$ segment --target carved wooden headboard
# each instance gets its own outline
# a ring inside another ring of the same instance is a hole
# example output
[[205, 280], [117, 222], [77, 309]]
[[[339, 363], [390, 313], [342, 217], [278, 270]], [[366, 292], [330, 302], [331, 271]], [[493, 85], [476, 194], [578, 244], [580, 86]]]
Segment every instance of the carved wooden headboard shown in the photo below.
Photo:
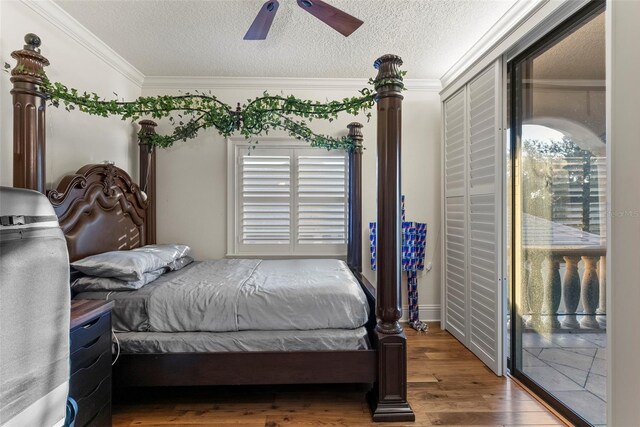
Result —
[[111, 164], [90, 164], [79, 169], [76, 174], [65, 176], [55, 190], [50, 191], [47, 195], [55, 210], [67, 241], [70, 262], [95, 254], [115, 250], [133, 249], [145, 245], [145, 213], [148, 203], [144, 194], [125, 171]]

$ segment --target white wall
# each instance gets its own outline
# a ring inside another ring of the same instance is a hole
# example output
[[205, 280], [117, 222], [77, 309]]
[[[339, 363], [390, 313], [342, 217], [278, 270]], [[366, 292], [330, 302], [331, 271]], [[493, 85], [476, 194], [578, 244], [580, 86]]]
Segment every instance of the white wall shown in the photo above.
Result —
[[[24, 44], [23, 38], [26, 33], [35, 32], [42, 40], [41, 52], [52, 64], [45, 69], [51, 81], [58, 81], [82, 91], [94, 92], [111, 97], [113, 92], [127, 99], [133, 99], [141, 95], [140, 83], [130, 76], [140, 73], [124, 62], [112, 51], [51, 2], [25, 2], [13, 0], [8, 1], [2, 0], [0, 7], [0, 59], [3, 66], [5, 62], [16, 65], [10, 55], [12, 51], [21, 49]], [[47, 188], [53, 188], [65, 174], [72, 173], [85, 164], [111, 160], [137, 178], [137, 150], [134, 124], [115, 118], [92, 117], [78, 112], [69, 112], [51, 107], [47, 112]], [[2, 72], [0, 76], [0, 139], [0, 184], [10, 186], [13, 180], [12, 169], [12, 114], [10, 74]], [[121, 66], [126, 73], [116, 68]]]
[[[213, 130], [207, 130], [194, 140], [176, 143], [174, 147], [159, 151], [157, 162], [158, 174], [158, 242], [183, 242], [192, 246], [197, 258], [220, 258], [226, 255], [227, 208], [226, 203], [227, 158], [225, 140]], [[439, 313], [434, 305], [439, 305], [441, 280], [439, 259], [441, 239], [438, 235], [440, 228], [440, 107], [437, 90], [406, 91], [403, 112], [403, 191], [406, 196], [407, 219], [429, 223], [430, 228], [426, 260], [433, 263], [433, 270], [419, 274], [420, 303], [430, 307], [421, 313], [424, 318], [439, 319]], [[337, 136], [347, 134], [346, 124], [356, 120], [364, 122], [363, 189], [363, 271], [370, 280], [375, 280], [375, 273], [369, 269], [368, 236], [368, 223], [376, 218], [376, 123], [375, 114], [367, 124], [366, 118], [344, 115], [334, 122], [312, 121], [312, 126], [315, 131]], [[212, 90], [219, 99], [232, 105], [260, 95], [265, 88], [272, 93], [291, 93], [301, 98], [322, 100], [339, 99], [357, 94], [355, 89], [363, 87], [364, 83], [351, 89], [333, 87], [310, 80], [302, 83], [297, 78], [296, 89], [281, 89], [282, 79], [274, 83], [266, 80], [255, 89], [231, 87], [218, 87]], [[175, 87], [162, 89], [145, 87], [142, 95], [177, 94], [179, 90]], [[159, 126], [158, 132], [170, 132], [166, 123]], [[182, 91], [190, 91], [186, 80]], [[299, 89], [306, 86], [314, 89]]]
[[639, 118], [640, 90], [638, 80], [640, 65], [640, 50], [637, 45], [640, 38], [640, 1], [608, 0], [607, 5], [607, 30], [608, 142], [608, 154], [610, 177], [610, 200], [607, 283], [608, 363], [608, 425], [619, 427], [640, 426], [640, 410], [637, 405], [640, 394], [640, 372], [637, 359], [640, 352], [640, 334], [638, 326], [638, 306], [640, 302], [640, 192], [638, 188], [640, 181], [640, 170], [637, 163], [640, 158], [640, 122]]

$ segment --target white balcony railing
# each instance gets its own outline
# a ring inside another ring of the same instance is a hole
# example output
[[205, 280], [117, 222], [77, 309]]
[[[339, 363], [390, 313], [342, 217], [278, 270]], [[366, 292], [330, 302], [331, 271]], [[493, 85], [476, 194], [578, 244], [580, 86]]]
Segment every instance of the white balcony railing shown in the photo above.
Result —
[[605, 327], [606, 303], [606, 247], [601, 236], [549, 221], [545, 219], [525, 214], [523, 218], [523, 239], [522, 266], [523, 288], [520, 312], [525, 315], [526, 326], [537, 329], [583, 328], [590, 329], [599, 329]]

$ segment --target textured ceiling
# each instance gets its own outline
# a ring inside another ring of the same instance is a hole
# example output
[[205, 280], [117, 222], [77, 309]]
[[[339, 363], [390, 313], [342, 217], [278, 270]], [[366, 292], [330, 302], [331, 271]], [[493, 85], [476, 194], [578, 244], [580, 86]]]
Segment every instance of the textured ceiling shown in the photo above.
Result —
[[516, 0], [329, 0], [331, 4], [363, 20], [365, 24], [349, 37], [344, 37], [300, 8], [294, 0], [280, 0], [280, 7], [266, 41], [244, 41], [243, 37], [265, 0], [223, 0], [193, 1], [135, 0], [119, 1], [55, 0], [61, 7], [147, 76], [235, 76], [258, 77], [326, 77], [343, 78], [372, 76], [372, 61], [386, 52], [402, 55], [410, 78], [439, 78], [514, 4]]

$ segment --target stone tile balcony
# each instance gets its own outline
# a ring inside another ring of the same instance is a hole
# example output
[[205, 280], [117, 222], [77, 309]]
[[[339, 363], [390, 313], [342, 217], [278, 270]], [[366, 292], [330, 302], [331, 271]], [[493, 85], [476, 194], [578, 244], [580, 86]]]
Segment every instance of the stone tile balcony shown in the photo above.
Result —
[[607, 354], [606, 335], [602, 333], [555, 333], [530, 331], [523, 334], [522, 371], [537, 383], [577, 413], [594, 425], [606, 425], [606, 360]]

